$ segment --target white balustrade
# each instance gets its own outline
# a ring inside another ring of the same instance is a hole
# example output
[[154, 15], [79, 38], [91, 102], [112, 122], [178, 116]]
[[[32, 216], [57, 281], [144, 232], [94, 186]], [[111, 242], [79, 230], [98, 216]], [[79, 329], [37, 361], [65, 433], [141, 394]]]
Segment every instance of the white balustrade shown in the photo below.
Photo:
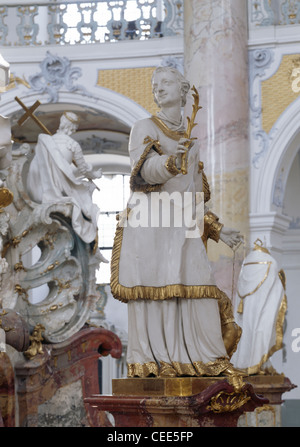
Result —
[[75, 0], [58, 0], [54, 1], [44, 0], [31, 1], [27, 0], [20, 0], [0, 7], [0, 45], [5, 46], [51, 45], [56, 44], [63, 45], [100, 43], [124, 40], [143, 40], [173, 35], [183, 35], [183, 0], [101, 0], [86, 2]]
[[248, 0], [249, 22], [250, 28], [265, 26], [288, 25], [300, 24], [300, 0]]

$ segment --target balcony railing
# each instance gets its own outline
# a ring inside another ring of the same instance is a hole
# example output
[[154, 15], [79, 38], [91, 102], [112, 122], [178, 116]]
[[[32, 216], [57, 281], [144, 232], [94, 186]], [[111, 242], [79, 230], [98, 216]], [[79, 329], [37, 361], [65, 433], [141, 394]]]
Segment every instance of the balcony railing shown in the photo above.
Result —
[[300, 0], [248, 0], [249, 21], [250, 27], [264, 26], [285, 25], [289, 25], [300, 24]]
[[143, 40], [183, 34], [183, 0], [99, 0], [90, 2], [75, 0], [39, 0], [35, 1], [20, 0], [16, 4], [13, 0], [8, 4], [0, 7], [0, 46], [50, 45], [54, 44], [63, 45], [100, 43], [126, 40]]

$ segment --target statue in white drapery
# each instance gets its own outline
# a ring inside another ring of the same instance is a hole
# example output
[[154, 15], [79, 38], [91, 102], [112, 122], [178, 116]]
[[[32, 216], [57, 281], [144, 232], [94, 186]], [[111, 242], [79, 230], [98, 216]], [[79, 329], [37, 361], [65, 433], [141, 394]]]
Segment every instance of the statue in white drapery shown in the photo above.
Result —
[[[130, 133], [129, 152], [132, 166], [131, 181], [131, 194], [126, 211], [120, 218], [115, 237], [112, 259], [111, 290], [115, 298], [128, 304], [128, 349], [127, 353], [128, 377], [211, 376], [238, 374], [230, 362], [230, 357], [236, 346], [240, 333], [234, 321], [230, 300], [216, 285], [205, 248], [206, 238], [220, 239], [232, 247], [242, 240], [239, 232], [224, 227], [216, 216], [203, 205], [205, 211], [203, 236], [192, 224], [197, 221], [197, 206], [203, 197], [205, 204], [209, 199], [209, 188], [203, 169], [199, 146], [186, 136], [182, 117], [181, 108], [185, 103], [190, 85], [176, 69], [160, 67], [154, 72], [152, 83], [154, 97], [161, 110], [157, 115], [137, 122]], [[183, 215], [189, 204], [192, 218], [181, 225], [175, 224], [176, 216]], [[182, 156], [187, 152], [188, 172], [184, 175], [181, 170]], [[159, 202], [163, 198], [172, 198], [159, 214]], [[166, 217], [169, 211], [170, 224], [166, 225], [160, 220]], [[230, 337], [230, 343], [223, 342]]]
[[270, 357], [277, 351], [283, 347], [283, 331], [285, 316], [287, 308], [287, 300], [285, 290], [285, 276], [282, 270], [279, 271], [277, 263], [270, 253], [259, 239], [254, 244], [254, 248], [245, 259], [242, 266], [237, 285], [237, 292], [234, 313], [236, 321], [242, 329], [242, 335], [236, 351], [233, 355], [232, 361], [236, 367], [246, 369], [248, 374], [252, 374], [271, 373], [275, 372], [270, 361]]
[[72, 201], [73, 205], [72, 218], [72, 226], [74, 230], [84, 242], [89, 243], [93, 242], [97, 236], [97, 222], [99, 211], [98, 207], [92, 201], [92, 193], [95, 187], [91, 180], [97, 178], [101, 178], [101, 170], [95, 171], [85, 162], [80, 145], [71, 136], [76, 130], [78, 126], [78, 118], [76, 114], [69, 112], [62, 114], [59, 128], [54, 135], [41, 134], [39, 135], [34, 157], [30, 164], [27, 182], [27, 190], [32, 200], [39, 203], [59, 202], [63, 200]]
[[[55, 134], [39, 134], [33, 157], [29, 150], [30, 146], [26, 143], [12, 153], [11, 133], [9, 119], [0, 116], [0, 286], [1, 290], [0, 308], [11, 310], [22, 316], [29, 328], [44, 327], [43, 338], [49, 343], [58, 343], [67, 340], [82, 328], [88, 321], [101, 297], [96, 282], [96, 272], [100, 267], [101, 262], [107, 262], [98, 249], [97, 236], [97, 220], [99, 209], [92, 201], [92, 193], [95, 187], [91, 179], [101, 177], [101, 170], [95, 170], [85, 162], [80, 146], [71, 135], [78, 129], [78, 116], [68, 111], [61, 116], [59, 128]], [[2, 73], [3, 63], [0, 56], [0, 85], [2, 88]], [[4, 344], [2, 332], [0, 343]], [[25, 107], [20, 100], [16, 98], [21, 105]]]

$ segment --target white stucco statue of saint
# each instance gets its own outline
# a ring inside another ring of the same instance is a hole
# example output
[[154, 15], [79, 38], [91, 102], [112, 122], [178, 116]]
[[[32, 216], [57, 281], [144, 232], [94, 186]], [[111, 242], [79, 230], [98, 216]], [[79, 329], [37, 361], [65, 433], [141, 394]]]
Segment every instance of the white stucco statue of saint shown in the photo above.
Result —
[[[120, 218], [115, 237], [111, 267], [111, 288], [113, 297], [128, 304], [128, 348], [127, 353], [128, 377], [158, 376], [162, 377], [185, 376], [213, 376], [239, 374], [230, 361], [231, 352], [237, 342], [240, 333], [233, 319], [230, 300], [216, 285], [205, 247], [206, 238], [220, 239], [232, 247], [242, 240], [239, 232], [224, 227], [217, 218], [205, 205], [204, 232], [202, 237], [199, 229], [191, 231], [196, 220], [197, 206], [209, 200], [209, 189], [201, 161], [199, 145], [186, 137], [182, 115], [182, 111], [190, 85], [178, 71], [169, 67], [158, 67], [153, 74], [152, 83], [154, 98], [161, 109], [157, 115], [138, 121], [132, 128], [129, 144], [129, 151], [132, 168], [130, 183], [131, 191], [127, 209]], [[193, 217], [180, 225], [174, 221], [188, 209]], [[187, 152], [188, 172], [184, 175], [181, 170], [182, 156]], [[160, 220], [168, 216], [170, 220], [167, 226]], [[160, 213], [159, 202], [166, 200]]]
[[283, 347], [283, 329], [287, 305], [287, 300], [285, 290], [285, 276], [282, 270], [278, 271], [278, 266], [276, 261], [270, 254], [266, 247], [263, 246], [262, 242], [258, 239], [254, 244], [254, 248], [246, 257], [242, 265], [238, 281], [236, 300], [234, 308], [234, 313], [236, 321], [242, 329], [242, 335], [236, 351], [232, 357], [232, 361], [236, 367], [246, 370], [249, 375], [254, 374], [273, 373], [275, 371], [270, 362], [270, 357], [277, 351]]
[[72, 201], [73, 205], [72, 218], [72, 226], [74, 230], [85, 243], [91, 243], [97, 238], [97, 220], [99, 212], [99, 208], [92, 201], [92, 193], [95, 187], [91, 180], [96, 178], [100, 178], [102, 174], [100, 170], [94, 171], [92, 167], [85, 162], [80, 145], [71, 136], [78, 129], [78, 118], [76, 114], [69, 112], [65, 112], [61, 117], [59, 128], [54, 135], [40, 134], [35, 149], [35, 154], [30, 164], [27, 181], [27, 191], [32, 200], [38, 203], [60, 202], [63, 200]]

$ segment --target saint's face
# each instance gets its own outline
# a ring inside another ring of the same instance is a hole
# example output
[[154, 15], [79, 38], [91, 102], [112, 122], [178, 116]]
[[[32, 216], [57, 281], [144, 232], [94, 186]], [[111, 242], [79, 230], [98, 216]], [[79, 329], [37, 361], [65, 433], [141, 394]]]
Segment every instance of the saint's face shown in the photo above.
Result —
[[77, 129], [78, 126], [75, 124], [70, 122], [66, 127], [65, 125], [64, 132], [65, 134], [69, 136], [74, 135], [72, 134], [76, 133]]
[[181, 86], [175, 74], [171, 72], [157, 72], [154, 76], [152, 83], [152, 87], [154, 96], [157, 102], [160, 107], [168, 107], [176, 105], [181, 105]]

